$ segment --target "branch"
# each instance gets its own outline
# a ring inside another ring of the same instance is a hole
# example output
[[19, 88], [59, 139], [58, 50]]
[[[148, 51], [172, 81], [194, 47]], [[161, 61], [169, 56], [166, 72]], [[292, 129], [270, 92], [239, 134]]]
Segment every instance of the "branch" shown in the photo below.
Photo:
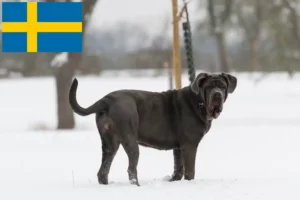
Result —
[[214, 0], [208, 0], [207, 4], [207, 8], [209, 16], [210, 25], [212, 33], [213, 31], [214, 33], [214, 29], [215, 30], [217, 25], [216, 23], [216, 19], [214, 5]]
[[243, 15], [242, 8], [243, 7], [241, 1], [237, 1], [239, 2], [236, 2], [236, 14], [238, 22], [238, 23], [244, 30], [246, 36], [249, 41], [251, 37], [251, 28], [249, 27], [248, 20], [247, 21]]
[[89, 22], [90, 16], [92, 13], [96, 3], [97, 3], [97, 0], [82, 0], [83, 4], [83, 34], [84, 34], [86, 27], [87, 23]]
[[262, 9], [262, 4], [260, 0], [255, 0], [255, 19], [256, 17], [255, 22], [255, 36], [257, 37], [260, 33], [261, 27], [260, 29], [261, 25], [261, 21], [263, 20], [262, 13], [263, 12]]
[[221, 16], [221, 24], [224, 25], [228, 20], [231, 14], [232, 10], [232, 8], [233, 0], [226, 0], [225, 2], [225, 6], [224, 10], [221, 15], [220, 18]]
[[297, 41], [298, 46], [300, 47], [300, 37], [299, 30], [298, 15], [296, 10], [291, 4], [288, 0], [283, 0], [283, 3], [286, 8], [290, 11], [290, 18], [292, 25], [292, 33], [294, 37]]

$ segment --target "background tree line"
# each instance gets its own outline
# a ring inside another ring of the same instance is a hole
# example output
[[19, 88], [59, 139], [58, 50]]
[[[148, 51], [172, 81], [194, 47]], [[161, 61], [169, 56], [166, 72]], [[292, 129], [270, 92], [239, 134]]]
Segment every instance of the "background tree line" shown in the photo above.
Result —
[[[299, 71], [300, 51], [300, 24], [299, 20], [300, 8], [300, 0], [270, 0], [266, 1], [258, 0], [197, 0], [197, 12], [205, 13], [205, 17], [194, 20], [192, 24], [194, 55], [196, 68], [212, 72], [221, 71], [227, 72], [231, 71], [246, 72], [266, 72], [283, 71], [288, 73], [292, 76], [294, 72]], [[121, 23], [110, 29], [99, 29], [95, 27], [89, 26], [90, 17], [96, 2], [100, 4], [101, 0], [83, 0], [84, 36], [84, 53], [68, 53], [68, 62], [57, 68], [49, 66], [51, 62], [58, 53], [14, 53], [0, 53], [0, 78], [48, 76], [54, 76], [56, 81], [57, 97], [58, 128], [62, 129], [73, 128], [75, 124], [73, 114], [68, 104], [67, 92], [74, 74], [99, 74], [104, 69], [162, 69], [165, 62], [171, 63], [172, 49], [172, 39], [169, 34], [172, 27], [172, 20], [162, 19], [163, 28], [159, 30], [160, 34], [153, 37], [142, 27], [129, 22]], [[186, 69], [183, 40], [182, 41], [182, 67]], [[50, 3], [57, 0], [45, 0]]]

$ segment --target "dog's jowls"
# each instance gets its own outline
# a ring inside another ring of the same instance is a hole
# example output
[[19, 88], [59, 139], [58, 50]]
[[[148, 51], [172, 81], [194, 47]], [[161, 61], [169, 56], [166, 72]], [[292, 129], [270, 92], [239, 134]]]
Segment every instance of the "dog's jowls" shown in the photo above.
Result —
[[195, 173], [195, 161], [197, 149], [199, 143], [203, 137], [210, 129], [212, 120], [218, 118], [223, 109], [223, 105], [226, 100], [229, 93], [233, 93], [237, 85], [237, 78], [231, 75], [223, 73], [217, 74], [200, 73], [191, 85], [177, 90], [171, 90], [163, 92], [153, 92], [137, 90], [120, 90], [109, 93], [92, 105], [87, 108], [82, 108], [78, 103], [76, 99], [76, 93], [78, 85], [77, 79], [74, 79], [70, 89], [69, 96], [70, 104], [74, 112], [82, 116], [86, 116], [95, 113], [96, 115], [96, 122], [102, 144], [102, 161], [101, 166], [97, 175], [100, 184], [108, 184], [108, 176], [112, 162], [121, 143], [127, 154], [129, 160], [128, 173], [129, 179], [132, 184], [139, 185], [137, 172], [137, 168], [139, 157], [139, 145], [155, 148], [161, 150], [173, 150], [174, 162], [174, 170], [170, 181], [174, 181], [184, 179], [189, 180], [194, 179]]

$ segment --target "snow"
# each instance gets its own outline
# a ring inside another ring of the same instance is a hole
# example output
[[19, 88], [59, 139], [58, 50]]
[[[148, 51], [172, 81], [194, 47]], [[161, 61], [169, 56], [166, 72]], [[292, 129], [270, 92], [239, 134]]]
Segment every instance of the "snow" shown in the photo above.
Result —
[[66, 63], [68, 62], [68, 54], [67, 52], [63, 52], [61, 53], [56, 55], [51, 62], [51, 67], [59, 68], [60, 67]]
[[[82, 117], [76, 116], [77, 129], [68, 131], [59, 131], [51, 130], [56, 126], [55, 84], [53, 78], [4, 79], [0, 80], [0, 117], [1, 121], [0, 132], [0, 199], [11, 200], [17, 200], [21, 198], [34, 200], [87, 199], [108, 199], [117, 200], [127, 198], [133, 200], [170, 199], [174, 200], [191, 199], [219, 199], [226, 200], [239, 199], [248, 200], [284, 199], [295, 200], [300, 198], [299, 186], [300, 182], [300, 162], [299, 158], [300, 150], [300, 86], [300, 74], [296, 74], [293, 79], [288, 79], [288, 74], [275, 74], [267, 76], [256, 85], [253, 80], [255, 76], [247, 74], [236, 74], [239, 80], [237, 90], [229, 98], [219, 119], [213, 122], [212, 128], [199, 145], [196, 164], [196, 176], [194, 181], [183, 181], [170, 183], [163, 180], [165, 176], [171, 174], [173, 160], [171, 151], [161, 151], [141, 147], [138, 171], [141, 187], [131, 186], [127, 178], [127, 168], [128, 160], [122, 148], [120, 148], [112, 166], [109, 178], [110, 185], [106, 186], [98, 185], [96, 175], [100, 165], [101, 157], [101, 142], [94, 123], [94, 116]], [[78, 100], [81, 105], [85, 106], [89, 105], [110, 91], [122, 88], [130, 88], [157, 91], [167, 90], [168, 84], [168, 77], [141, 77], [132, 78], [125, 76], [103, 76], [77, 77], [79, 82], [78, 91]], [[182, 79], [184, 85], [188, 85], [188, 78], [184, 75]]]

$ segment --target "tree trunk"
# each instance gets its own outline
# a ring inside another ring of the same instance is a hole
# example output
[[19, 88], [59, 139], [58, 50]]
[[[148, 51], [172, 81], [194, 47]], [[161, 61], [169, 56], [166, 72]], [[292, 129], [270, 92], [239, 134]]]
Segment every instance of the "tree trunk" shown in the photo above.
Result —
[[254, 39], [251, 43], [251, 57], [252, 71], [255, 72], [259, 71], [260, 69], [260, 67], [258, 55], [258, 46], [259, 42], [258, 39]]
[[57, 94], [57, 109], [58, 123], [57, 128], [60, 129], [70, 129], [74, 128], [75, 124], [75, 121], [73, 112], [69, 104], [69, 97], [68, 99], [69, 90], [73, 77], [75, 73], [75, 69], [77, 69], [80, 64], [81, 57], [80, 53], [69, 53], [68, 56], [68, 62], [58, 69], [55, 75], [56, 86]]
[[283, 0], [283, 4], [288, 8], [290, 12], [289, 15], [289, 19], [291, 23], [291, 31], [297, 45], [300, 47], [300, 38], [299, 27], [299, 23], [298, 21], [299, 17], [296, 8], [292, 5], [291, 4], [288, 0]]
[[[75, 126], [75, 122], [73, 110], [71, 109], [68, 96], [71, 83], [76, 70], [80, 67], [82, 59], [82, 53], [68, 53], [68, 62], [59, 68], [57, 70], [55, 74], [56, 87], [57, 93], [57, 108], [58, 122], [57, 129], [73, 129]], [[89, 19], [97, 0], [84, 0], [83, 3], [83, 9], [82, 7], [83, 13], [83, 22], [82, 27], [83, 25], [82, 36], [84, 42], [84, 38], [87, 22], [88, 24]], [[48, 2], [54, 2], [57, 0], [48, 0]], [[72, 0], [66, 0], [70, 2]]]
[[219, 59], [222, 73], [223, 72], [228, 73], [230, 71], [227, 58], [226, 47], [224, 37], [224, 33], [222, 32], [217, 32], [219, 33], [215, 33], [216, 41], [218, 49]]
[[[57, 97], [57, 110], [58, 122], [57, 129], [70, 129], [74, 128], [75, 124], [74, 115], [72, 110], [70, 107], [68, 99], [68, 92], [70, 84], [71, 77], [69, 76], [69, 72], [67, 71], [65, 67], [60, 70], [59, 69], [60, 73], [56, 74], [55, 79], [56, 83]], [[69, 83], [69, 84], [66, 84], [66, 80]]]
[[24, 77], [27, 77], [35, 75], [35, 71], [37, 67], [36, 65], [37, 57], [38, 53], [33, 53], [29, 54], [27, 53], [23, 55], [24, 57], [24, 69], [22, 71]]

